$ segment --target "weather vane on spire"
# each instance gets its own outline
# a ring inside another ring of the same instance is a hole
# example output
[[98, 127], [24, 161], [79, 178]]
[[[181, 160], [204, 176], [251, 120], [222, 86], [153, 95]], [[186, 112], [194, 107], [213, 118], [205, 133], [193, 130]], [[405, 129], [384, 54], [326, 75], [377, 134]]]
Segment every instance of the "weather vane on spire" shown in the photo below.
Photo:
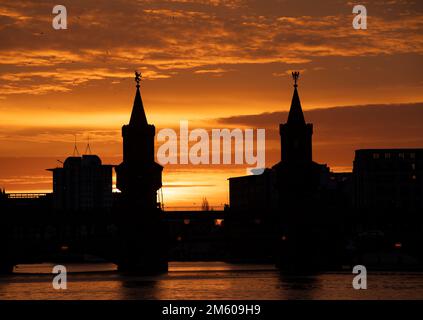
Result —
[[136, 87], [139, 88], [140, 86], [141, 77], [142, 77], [141, 73], [137, 71], [135, 71], [135, 80], [137, 84]]
[[295, 88], [299, 86], [298, 85], [297, 83], [300, 75], [300, 72], [296, 71], [294, 72], [292, 72], [292, 76], [294, 81], [294, 86]]

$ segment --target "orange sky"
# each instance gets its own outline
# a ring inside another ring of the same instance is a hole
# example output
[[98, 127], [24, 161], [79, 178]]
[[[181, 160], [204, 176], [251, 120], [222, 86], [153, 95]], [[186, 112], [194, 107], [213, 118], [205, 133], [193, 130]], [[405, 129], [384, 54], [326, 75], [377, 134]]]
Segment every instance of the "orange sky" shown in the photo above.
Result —
[[[352, 2], [337, 0], [316, 1], [308, 0], [248, 0], [90, 1], [86, 0], [60, 1], [68, 10], [68, 30], [54, 30], [51, 25], [53, 4], [49, 1], [15, 1], [1, 0], [0, 5], [0, 186], [10, 191], [51, 190], [50, 174], [43, 169], [57, 165], [56, 159], [63, 159], [72, 153], [74, 134], [78, 136], [80, 152], [85, 149], [85, 140], [90, 136], [92, 150], [103, 158], [104, 162], [116, 164], [121, 161], [121, 125], [128, 122], [134, 94], [133, 70], [138, 69], [143, 72], [142, 93], [148, 119], [158, 129], [178, 126], [180, 120], [189, 120], [192, 128], [258, 127], [267, 129], [267, 166], [272, 165], [279, 160], [278, 124], [285, 121], [292, 93], [292, 82], [288, 73], [292, 70], [300, 70], [302, 74], [299, 90], [307, 121], [314, 123], [314, 159], [338, 170], [351, 167], [355, 149], [366, 147], [423, 147], [423, 80], [422, 76], [423, 28], [423, 4], [419, 1], [360, 1], [368, 10], [368, 29], [359, 31], [352, 29]], [[167, 166], [164, 172], [165, 200], [168, 205], [200, 205], [202, 196], [207, 196], [212, 204], [218, 206], [227, 202], [227, 177], [244, 174], [244, 167], [179, 167]]]

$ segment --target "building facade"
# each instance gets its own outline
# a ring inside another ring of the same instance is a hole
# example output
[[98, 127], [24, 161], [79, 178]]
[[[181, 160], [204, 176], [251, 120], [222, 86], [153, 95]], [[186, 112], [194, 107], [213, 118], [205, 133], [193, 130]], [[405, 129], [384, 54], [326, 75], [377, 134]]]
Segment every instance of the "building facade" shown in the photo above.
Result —
[[63, 163], [63, 167], [59, 168], [47, 169], [53, 172], [53, 207], [58, 210], [65, 211], [84, 211], [98, 209], [111, 209], [112, 205], [112, 175], [113, 165], [103, 165], [100, 158], [96, 155], [69, 156]]
[[354, 192], [354, 202], [356, 207], [360, 209], [380, 209], [382, 210], [399, 209], [407, 211], [417, 211], [423, 209], [423, 149], [363, 149], [355, 151], [355, 157], [353, 171], [355, 191]]

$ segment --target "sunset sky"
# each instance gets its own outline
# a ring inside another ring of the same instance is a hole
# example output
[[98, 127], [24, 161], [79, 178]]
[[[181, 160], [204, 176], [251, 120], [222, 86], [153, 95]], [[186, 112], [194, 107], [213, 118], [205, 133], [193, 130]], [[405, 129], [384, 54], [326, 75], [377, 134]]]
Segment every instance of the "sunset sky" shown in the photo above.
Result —
[[[128, 123], [135, 91], [133, 70], [140, 70], [143, 75], [141, 90], [148, 121], [156, 126], [156, 131], [165, 128], [178, 128], [180, 120], [189, 120], [190, 128], [266, 128], [266, 163], [269, 167], [280, 160], [278, 125], [286, 121], [292, 95], [291, 70], [300, 70], [299, 93], [307, 122], [314, 123], [313, 156], [315, 161], [328, 164], [334, 171], [351, 170], [355, 149], [383, 147], [423, 147], [423, 3], [418, 0], [383, 0], [361, 1], [329, 0], [192, 0], [142, 1], [130, 0], [98, 1], [82, 0], [60, 1], [68, 10], [68, 30], [53, 30], [52, 25], [54, 1], [18, 1], [0, 0], [0, 187], [9, 192], [42, 192], [51, 190], [51, 173], [45, 170], [72, 154], [75, 134], [82, 154], [90, 136], [91, 150], [102, 158], [104, 163], [117, 164], [121, 161], [121, 125]], [[206, 196], [212, 205], [219, 206], [228, 202], [228, 177], [246, 174], [243, 166], [205, 166], [166, 166], [163, 175], [165, 204], [169, 206], [200, 206], [202, 197]], [[354, 30], [352, 7], [357, 4], [365, 5], [368, 13], [368, 30]]]

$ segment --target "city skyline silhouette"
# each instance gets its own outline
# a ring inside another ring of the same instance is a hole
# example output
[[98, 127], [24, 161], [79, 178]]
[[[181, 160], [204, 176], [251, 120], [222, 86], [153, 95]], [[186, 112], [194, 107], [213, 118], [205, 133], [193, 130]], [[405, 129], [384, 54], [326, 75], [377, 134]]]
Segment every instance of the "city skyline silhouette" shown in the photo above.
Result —
[[[280, 315], [284, 300], [423, 300], [423, 132], [422, 31], [423, 5], [411, 0], [353, 3], [349, 1], [275, 0], [70, 1], [56, 6], [45, 0], [3, 0], [0, 6], [0, 240], [0, 300], [139, 300], [134, 314], [147, 315], [148, 309], [162, 318], [237, 315], [259, 318]], [[293, 306], [298, 317], [305, 310], [313, 312], [314, 307]], [[96, 307], [108, 313], [113, 303]], [[330, 310], [332, 314], [351, 313], [341, 303], [342, 313]], [[257, 314], [245, 314], [246, 308]]]
[[[423, 265], [417, 250], [421, 247], [419, 234], [410, 228], [408, 221], [418, 225], [422, 222], [419, 213], [423, 209], [421, 177], [423, 149], [366, 149], [356, 150], [353, 173], [335, 173], [325, 164], [319, 164], [313, 160], [313, 124], [307, 123], [303, 113], [298, 87], [299, 72], [292, 72], [294, 87], [290, 110], [285, 123], [279, 124], [280, 144], [280, 161], [256, 175], [229, 177], [229, 201], [222, 210], [215, 211], [204, 196], [200, 210], [164, 211], [165, 207], [162, 192], [162, 166], [155, 162], [155, 126], [148, 123], [140, 90], [141, 73], [135, 72], [136, 92], [129, 122], [122, 127], [123, 158], [119, 165], [103, 165], [99, 156], [74, 154], [63, 162], [63, 167], [52, 168], [54, 191], [48, 194], [7, 193], [3, 190], [0, 204], [6, 213], [4, 242], [13, 244], [5, 247], [0, 270], [9, 272], [18, 264], [57, 256], [95, 254], [115, 263], [119, 271], [146, 274], [168, 271], [168, 260], [220, 259], [234, 261], [273, 262], [282, 272], [336, 270], [345, 265], [364, 263], [373, 268], [398, 269], [420, 269]], [[39, 212], [40, 221], [26, 221], [24, 227], [15, 217], [22, 215], [27, 216], [30, 211]], [[118, 193], [112, 193], [112, 166], [116, 172]], [[402, 216], [393, 229], [390, 221], [400, 209]], [[209, 251], [190, 251], [200, 241]], [[203, 239], [197, 239], [196, 233], [204, 227], [208, 229]], [[58, 225], [44, 220], [53, 215], [61, 221]], [[381, 254], [393, 255], [394, 261], [383, 260]], [[377, 256], [377, 263], [370, 262], [368, 254]], [[356, 221], [349, 221], [356, 213], [361, 218]], [[317, 217], [317, 211], [325, 214]], [[70, 222], [62, 221], [70, 216]], [[411, 233], [405, 237], [406, 230]], [[385, 218], [379, 219], [384, 212]]]
[[[419, 66], [421, 62], [419, 46], [412, 44], [419, 39], [418, 19], [420, 10], [418, 3], [389, 3], [389, 12], [382, 4], [369, 4], [368, 10], [377, 18], [366, 32], [353, 29], [351, 23], [353, 17], [351, 3], [324, 1], [317, 9], [312, 1], [306, 0], [301, 7], [289, 1], [283, 5], [275, 0], [263, 2], [255, 1], [245, 6], [236, 1], [220, 2], [216, 5], [172, 2], [158, 5], [153, 1], [149, 3], [118, 2], [122, 13], [117, 13], [111, 4], [73, 4], [69, 14], [69, 30], [55, 30], [47, 21], [54, 16], [44, 3], [37, 6], [18, 6], [9, 1], [5, 2], [4, 16], [12, 22], [2, 32], [1, 56], [4, 68], [0, 82], [0, 116], [3, 120], [0, 127], [0, 186], [11, 192], [48, 192], [52, 190], [49, 173], [38, 169], [53, 167], [72, 153], [76, 133], [80, 151], [84, 150], [89, 135], [92, 147], [105, 163], [118, 163], [121, 155], [119, 126], [125, 122], [132, 103], [131, 78], [127, 75], [137, 69], [143, 73], [146, 94], [144, 98], [149, 118], [156, 128], [177, 128], [179, 120], [188, 120], [193, 128], [260, 127], [267, 129], [267, 167], [279, 160], [279, 138], [273, 120], [285, 121], [292, 96], [289, 84], [292, 70], [300, 70], [306, 80], [301, 84], [303, 111], [310, 122], [318, 124], [314, 140], [315, 159], [320, 163], [326, 163], [337, 172], [351, 171], [355, 149], [379, 147], [414, 148], [422, 145], [423, 130], [417, 120], [423, 116]], [[205, 194], [212, 205], [221, 207], [228, 199], [226, 177], [241, 175], [244, 168], [208, 168], [168, 166], [164, 184], [164, 196], [171, 206], [199, 206]], [[201, 181], [206, 175], [209, 182], [206, 186]], [[216, 47], [215, 36], [221, 39]], [[86, 42], [88, 36], [96, 41]]]

